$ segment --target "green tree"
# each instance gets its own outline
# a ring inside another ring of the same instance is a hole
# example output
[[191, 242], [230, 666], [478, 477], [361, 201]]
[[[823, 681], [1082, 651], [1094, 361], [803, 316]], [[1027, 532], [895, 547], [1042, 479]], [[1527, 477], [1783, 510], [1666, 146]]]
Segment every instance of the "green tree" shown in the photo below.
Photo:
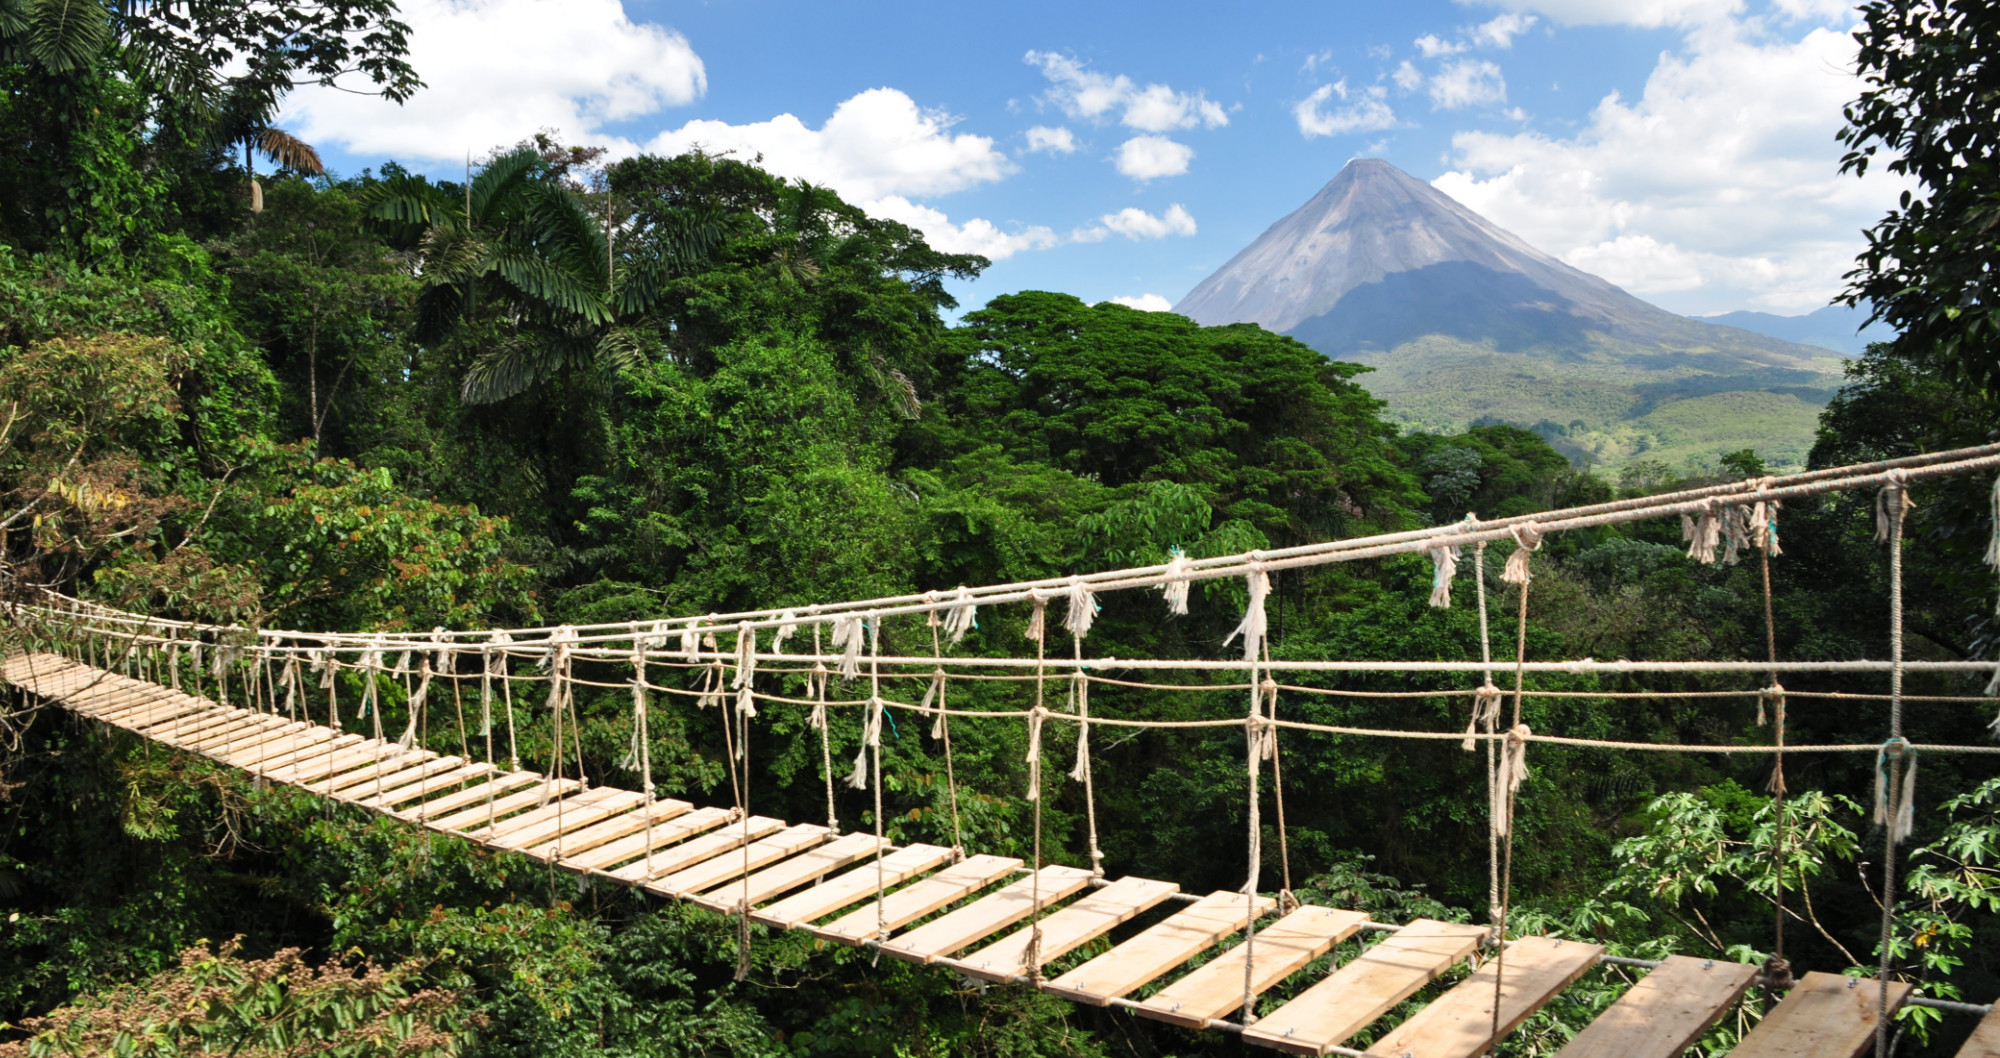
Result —
[[2000, 322], [1994, 315], [1999, 294], [1992, 262], [2000, 255], [2000, 155], [1996, 155], [1996, 136], [2000, 136], [2000, 71], [1991, 59], [2000, 49], [2000, 8], [1975, 0], [1875, 0], [1862, 6], [1856, 66], [1866, 88], [1846, 112], [1844, 171], [1861, 175], [1877, 164], [1917, 184], [1867, 235], [1868, 242], [1844, 296], [1849, 305], [1866, 303], [1901, 332], [1893, 345], [1899, 355], [1990, 392], [2000, 380]]

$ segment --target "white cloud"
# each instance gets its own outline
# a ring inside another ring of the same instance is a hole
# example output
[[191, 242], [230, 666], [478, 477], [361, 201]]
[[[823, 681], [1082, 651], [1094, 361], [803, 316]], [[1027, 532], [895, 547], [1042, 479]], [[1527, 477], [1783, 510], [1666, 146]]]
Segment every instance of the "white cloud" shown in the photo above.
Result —
[[1513, 39], [1533, 26], [1537, 20], [1535, 16], [1514, 12], [1504, 14], [1474, 28], [1473, 39], [1481, 44], [1505, 50], [1511, 48]]
[[1141, 88], [1125, 75], [1110, 76], [1088, 69], [1074, 57], [1052, 52], [1028, 51], [1023, 61], [1040, 68], [1052, 86], [1045, 98], [1071, 116], [1091, 120], [1103, 120], [1116, 111], [1121, 124], [1145, 132], [1160, 132], [1204, 126], [1212, 128], [1228, 125], [1228, 115], [1221, 105], [1207, 99], [1203, 93], [1185, 94], [1157, 82]]
[[1371, 86], [1361, 91], [1353, 102], [1330, 109], [1322, 109], [1336, 95], [1345, 103], [1350, 94], [1344, 80], [1330, 85], [1324, 85], [1293, 106], [1293, 112], [1302, 135], [1308, 138], [1381, 130], [1395, 127], [1399, 123], [1386, 100], [1387, 90], [1381, 86]]
[[1423, 73], [1410, 61], [1404, 60], [1393, 73], [1392, 78], [1397, 87], [1406, 93], [1414, 91], [1422, 85], [1425, 78]]
[[1119, 296], [1108, 299], [1112, 302], [1142, 311], [1151, 312], [1164, 312], [1172, 310], [1172, 302], [1163, 296], [1151, 293], [1147, 293], [1137, 296]]
[[1047, 226], [1033, 226], [1014, 232], [1003, 231], [987, 220], [975, 218], [960, 225], [952, 224], [945, 213], [898, 196], [889, 196], [865, 204], [864, 208], [869, 214], [898, 221], [924, 233], [927, 242], [935, 249], [950, 253], [970, 253], [982, 255], [994, 260], [1001, 260], [1023, 251], [1052, 248], [1061, 241]]
[[1462, 42], [1449, 42], [1434, 34], [1427, 34], [1416, 39], [1414, 44], [1425, 58], [1434, 58], [1444, 55], [1456, 54], [1468, 50], [1469, 46]]
[[1121, 174], [1141, 180], [1147, 180], [1186, 173], [1195, 152], [1192, 148], [1162, 136], [1147, 135], [1130, 138], [1122, 144], [1116, 156], [1116, 167]]
[[1429, 90], [1434, 109], [1454, 110], [1470, 106], [1502, 103], [1506, 101], [1506, 88], [1500, 67], [1488, 60], [1462, 59], [1448, 63], [1430, 79]]
[[954, 120], [941, 112], [921, 109], [907, 94], [891, 88], [866, 90], [841, 103], [820, 129], [813, 130], [788, 112], [764, 122], [735, 125], [713, 120], [696, 120], [662, 133], [646, 144], [647, 151], [670, 156], [699, 146], [710, 151], [734, 150], [746, 158], [762, 154], [764, 168], [780, 175], [825, 184], [857, 203], [891, 196], [944, 194], [1002, 178], [1013, 166], [990, 137], [949, 132]]
[[707, 86], [704, 64], [683, 35], [657, 25], [632, 22], [616, 0], [404, 0], [398, 16], [411, 27], [409, 60], [428, 84], [400, 108], [376, 98], [311, 86], [290, 95], [280, 120], [310, 142], [338, 143], [354, 153], [394, 156], [414, 162], [454, 160], [520, 142], [542, 128], [556, 128], [568, 142], [608, 145], [621, 155], [634, 150], [630, 141], [597, 132], [606, 124], [645, 117], [701, 98]]
[[1662, 56], [1638, 100], [1607, 95], [1572, 138], [1470, 131], [1455, 136], [1451, 170], [1435, 182], [1441, 190], [1547, 251], [1682, 312], [1716, 312], [1747, 307], [1801, 313], [1826, 304], [1864, 243], [1859, 231], [1879, 218], [1906, 185], [1876, 168], [1864, 180], [1838, 174], [1842, 108], [1860, 89], [1851, 72], [1855, 43], [1841, 31], [1818, 28], [1791, 42], [1709, 27], [1689, 35], [1686, 51]]
[[1536, 13], [1567, 25], [1614, 24], [1653, 28], [1665, 26], [1693, 26], [1717, 21], [1737, 13], [1742, 7], [1742, 0], [1482, 0], [1485, 4], [1518, 13]]
[[1102, 215], [1097, 226], [1072, 232], [1071, 239], [1077, 242], [1098, 242], [1115, 233], [1131, 240], [1158, 239], [1171, 235], [1192, 236], [1197, 232], [1196, 221], [1179, 203], [1171, 205], [1163, 215], [1155, 216], [1135, 207], [1128, 207], [1115, 213]]
[[1068, 154], [1077, 151], [1073, 133], [1066, 127], [1035, 126], [1028, 129], [1026, 135], [1027, 145], [1026, 149], [1029, 153], [1046, 152], [1053, 154]]

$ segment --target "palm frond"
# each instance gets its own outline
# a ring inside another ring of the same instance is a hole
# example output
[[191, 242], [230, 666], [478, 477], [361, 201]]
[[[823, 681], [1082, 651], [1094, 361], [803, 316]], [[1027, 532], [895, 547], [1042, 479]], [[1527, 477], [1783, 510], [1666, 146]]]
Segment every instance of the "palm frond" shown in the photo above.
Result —
[[606, 235], [600, 219], [592, 216], [576, 195], [552, 181], [539, 181], [523, 186], [520, 197], [526, 217], [534, 229], [534, 239], [543, 256], [558, 263], [576, 278], [587, 280], [602, 289], [609, 282]]
[[401, 229], [409, 241], [419, 238], [425, 229], [439, 228], [454, 231], [462, 229], [459, 213], [448, 195], [424, 178], [397, 172], [363, 188], [359, 196], [364, 215], [370, 219]]
[[111, 29], [107, 9], [96, 0], [34, 0], [26, 34], [27, 52], [35, 61], [53, 73], [67, 73], [88, 67], [94, 61], [109, 37]]
[[543, 162], [534, 148], [525, 147], [492, 160], [472, 178], [470, 192], [470, 210], [474, 224], [481, 226], [491, 225], [521, 187]]
[[593, 325], [610, 322], [610, 312], [600, 292], [586, 281], [539, 254], [531, 247], [502, 243], [492, 249], [492, 270], [532, 300]]
[[315, 176], [324, 173], [324, 166], [315, 148], [282, 129], [271, 127], [266, 127], [257, 134], [256, 143], [259, 150], [276, 163], [304, 175]]
[[590, 351], [572, 338], [564, 336], [540, 342], [519, 338], [510, 339], [476, 357], [461, 385], [461, 399], [468, 404], [494, 403], [519, 394], [552, 376], [564, 367], [582, 362]]

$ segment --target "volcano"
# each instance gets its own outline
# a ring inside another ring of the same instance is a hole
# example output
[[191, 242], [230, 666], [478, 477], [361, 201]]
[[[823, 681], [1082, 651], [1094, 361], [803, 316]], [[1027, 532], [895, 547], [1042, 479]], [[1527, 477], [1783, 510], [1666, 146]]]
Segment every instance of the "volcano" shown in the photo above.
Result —
[[1671, 313], [1535, 248], [1431, 186], [1378, 158], [1352, 161], [1308, 202], [1274, 225], [1181, 300], [1174, 310], [1206, 325], [1251, 322], [1294, 337], [1331, 357], [1376, 368], [1359, 380], [1390, 404], [1390, 412], [1419, 428], [1446, 430], [1500, 420], [1534, 428], [1578, 461], [1617, 465], [1639, 458], [1700, 462], [1722, 452], [1751, 447], [1778, 465], [1797, 463], [1809, 447], [1819, 409], [1840, 384], [1841, 359], [1832, 351]]

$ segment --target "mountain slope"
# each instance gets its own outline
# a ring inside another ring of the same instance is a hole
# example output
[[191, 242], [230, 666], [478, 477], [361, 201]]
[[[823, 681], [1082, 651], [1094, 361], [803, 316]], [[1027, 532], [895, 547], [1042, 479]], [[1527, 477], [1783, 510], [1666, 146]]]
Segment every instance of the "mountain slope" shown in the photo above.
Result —
[[1833, 350], [1852, 356], [1862, 355], [1870, 343], [1892, 341], [1896, 332], [1891, 326], [1879, 322], [1863, 326], [1869, 315], [1867, 308], [1832, 305], [1801, 316], [1786, 316], [1750, 311], [1739, 311], [1708, 317], [1697, 317], [1707, 322], [1743, 329], [1799, 343]]
[[[1378, 370], [1361, 380], [1412, 425], [1445, 430], [1494, 419], [1536, 426], [1578, 458], [1616, 464], [1635, 458], [1702, 459], [1732, 448], [1754, 447], [1776, 461], [1796, 461], [1809, 445], [1816, 410], [1839, 383], [1839, 362], [1829, 351], [1670, 313], [1542, 252], [1386, 161], [1354, 160], [1305, 205], [1273, 226], [1180, 301], [1175, 310], [1205, 324], [1249, 321], [1292, 335], [1330, 356], [1369, 364]], [[1755, 399], [1717, 399], [1731, 393], [1759, 394]]]

